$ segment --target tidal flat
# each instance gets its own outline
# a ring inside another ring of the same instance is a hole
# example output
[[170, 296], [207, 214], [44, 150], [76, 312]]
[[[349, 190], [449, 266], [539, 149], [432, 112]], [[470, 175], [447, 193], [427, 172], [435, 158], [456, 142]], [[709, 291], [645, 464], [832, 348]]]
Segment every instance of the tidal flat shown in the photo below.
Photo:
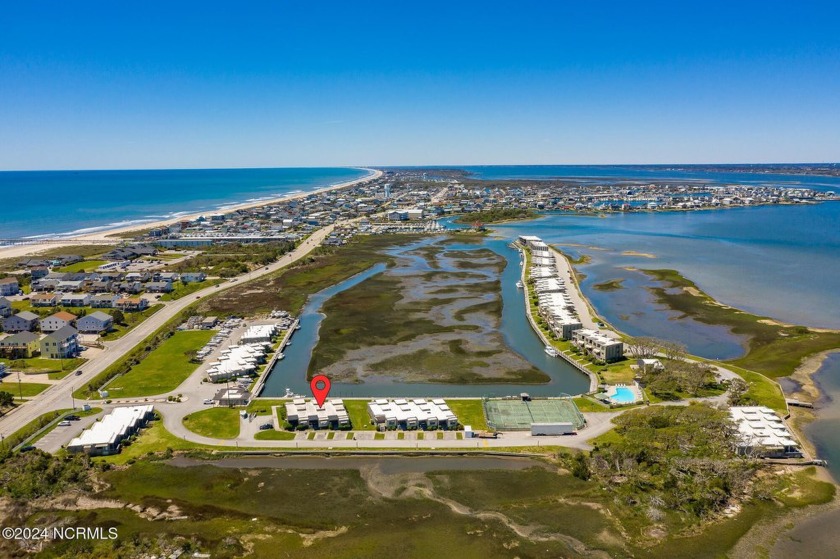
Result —
[[502, 300], [499, 277], [506, 265], [505, 259], [494, 251], [484, 248], [465, 250], [451, 248], [448, 238], [442, 238], [420, 247], [390, 256], [392, 265], [384, 271], [332, 297], [322, 308], [325, 316], [309, 368], [310, 375], [317, 371], [339, 382], [363, 382], [367, 379], [415, 383], [511, 383], [524, 384], [548, 382], [551, 378], [508, 347], [499, 329], [502, 313]]

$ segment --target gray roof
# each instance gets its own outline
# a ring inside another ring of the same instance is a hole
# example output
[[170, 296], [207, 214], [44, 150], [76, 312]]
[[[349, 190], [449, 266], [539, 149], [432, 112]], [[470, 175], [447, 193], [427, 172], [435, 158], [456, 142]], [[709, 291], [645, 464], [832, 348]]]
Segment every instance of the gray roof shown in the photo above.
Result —
[[64, 340], [70, 337], [78, 334], [77, 330], [71, 326], [67, 325], [46, 336], [46, 338], [53, 338], [59, 340]]
[[30, 321], [39, 319], [40, 317], [36, 314], [29, 311], [23, 311], [15, 315], [13, 315], [25, 320]]
[[101, 311], [97, 311], [90, 314], [82, 318], [94, 318], [103, 321], [111, 320], [114, 318], [108, 314]]
[[40, 337], [40, 335], [32, 332], [25, 331], [10, 336], [2, 340], [3, 345], [10, 345], [23, 344], [38, 340]]
[[7, 307], [11, 306], [11, 302], [7, 299], [4, 297], [0, 297], [0, 307]]

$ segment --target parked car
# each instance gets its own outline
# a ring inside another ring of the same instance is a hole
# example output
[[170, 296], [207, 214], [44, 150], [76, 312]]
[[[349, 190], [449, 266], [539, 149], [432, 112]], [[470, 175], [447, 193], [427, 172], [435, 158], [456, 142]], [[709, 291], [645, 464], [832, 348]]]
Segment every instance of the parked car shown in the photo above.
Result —
[[79, 376], [81, 375], [83, 371], [79, 370], [78, 370], [75, 372], [75, 376]]
[[80, 417], [78, 415], [72, 414], [65, 417], [65, 419], [69, 421], [76, 421], [80, 420]]
[[64, 427], [69, 426], [71, 425], [70, 421], [66, 420], [63, 420], [58, 423], [59, 428], [60, 427]]
[[214, 400], [212, 399], [205, 399], [203, 402], [203, 404], [207, 405], [211, 405], [214, 404]]
[[32, 445], [27, 445], [22, 447], [21, 446], [20, 453], [27, 452], [34, 450], [36, 447]]
[[268, 430], [273, 429], [273, 424], [271, 423], [265, 423], [259, 426], [259, 430]]

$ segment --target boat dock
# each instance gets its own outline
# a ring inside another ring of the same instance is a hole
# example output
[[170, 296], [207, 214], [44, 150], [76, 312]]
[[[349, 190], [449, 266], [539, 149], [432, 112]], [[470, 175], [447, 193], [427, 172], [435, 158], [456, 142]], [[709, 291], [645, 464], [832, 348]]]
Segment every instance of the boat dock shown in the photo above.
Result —
[[284, 349], [289, 345], [292, 335], [299, 327], [299, 319], [295, 319], [285, 334], [277, 349], [259, 377], [251, 393], [258, 397], [264, 387], [268, 375], [273, 368], [275, 364], [280, 358]]

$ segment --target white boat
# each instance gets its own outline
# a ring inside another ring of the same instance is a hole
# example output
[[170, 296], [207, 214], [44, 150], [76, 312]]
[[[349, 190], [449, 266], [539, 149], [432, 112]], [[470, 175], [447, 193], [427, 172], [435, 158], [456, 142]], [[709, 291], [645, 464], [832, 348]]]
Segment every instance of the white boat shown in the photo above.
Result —
[[523, 283], [521, 281], [517, 281], [516, 283], [516, 287], [520, 289], [524, 288], [523, 287]]
[[545, 346], [545, 353], [549, 355], [551, 357], [556, 357], [559, 355], [556, 349], [550, 346]]
[[301, 328], [300, 324], [298, 323], [295, 328], [295, 330], [300, 330]]
[[281, 360], [284, 359], [285, 355], [282, 352], [277, 355], [277, 360]]

